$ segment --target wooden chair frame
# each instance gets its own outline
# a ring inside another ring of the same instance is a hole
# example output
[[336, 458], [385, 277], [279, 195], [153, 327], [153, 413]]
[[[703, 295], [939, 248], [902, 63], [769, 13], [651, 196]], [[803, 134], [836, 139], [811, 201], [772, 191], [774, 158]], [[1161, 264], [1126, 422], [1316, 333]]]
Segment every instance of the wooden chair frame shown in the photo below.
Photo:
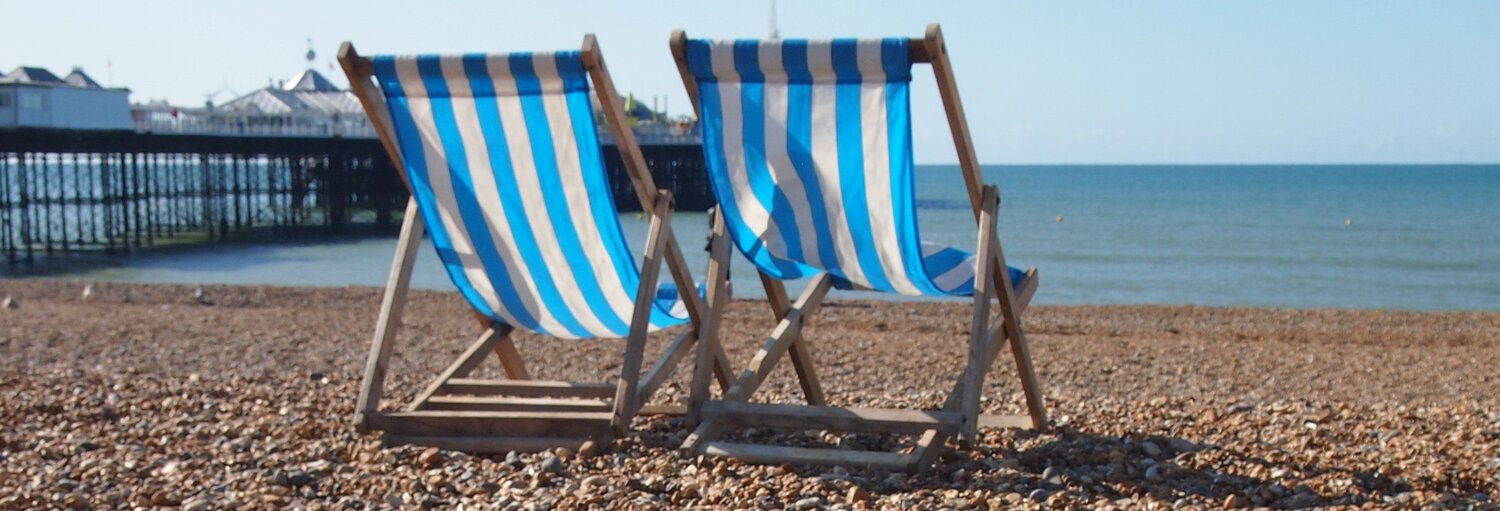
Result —
[[[673, 201], [670, 192], [657, 189], [626, 116], [594, 35], [590, 34], [583, 39], [582, 59], [643, 209], [651, 215], [634, 310], [617, 384], [533, 380], [512, 339], [514, 328], [476, 313], [483, 333], [400, 412], [380, 410], [385, 378], [424, 227], [415, 199], [408, 202], [357, 403], [355, 425], [360, 432], [383, 431], [386, 443], [426, 445], [473, 452], [537, 451], [560, 446], [580, 447], [583, 443], [624, 434], [637, 413], [681, 413], [683, 407], [643, 405], [668, 378], [700, 336], [704, 308], [680, 248], [670, 228]], [[643, 379], [640, 375], [652, 303], [663, 262], [675, 282], [691, 320], [689, 327], [675, 338]], [[338, 57], [354, 92], [369, 115], [382, 143], [410, 192], [402, 161], [372, 82], [373, 68], [369, 59], [359, 56], [350, 42], [343, 42]], [[488, 380], [467, 378], [493, 351], [508, 379]], [[721, 386], [727, 388], [729, 363], [722, 350], [715, 350], [713, 367]]]
[[[817, 377], [807, 341], [800, 328], [813, 316], [832, 285], [828, 273], [814, 277], [796, 303], [789, 303], [782, 281], [760, 274], [773, 313], [778, 322], [766, 342], [719, 400], [708, 399], [712, 354], [720, 348], [717, 336], [729, 246], [722, 215], [714, 218], [708, 279], [709, 307], [698, 342], [697, 363], [688, 411], [688, 424], [695, 429], [681, 447], [689, 453], [727, 456], [751, 462], [772, 463], [827, 464], [912, 471], [925, 469], [944, 451], [950, 436], [959, 435], [961, 447], [974, 443], [979, 426], [1045, 429], [1048, 420], [1020, 317], [1039, 283], [1035, 269], [1029, 269], [1017, 288], [1011, 280], [996, 230], [999, 196], [997, 187], [984, 185], [940, 28], [931, 23], [924, 38], [910, 40], [910, 61], [931, 63], [937, 81], [978, 226], [978, 247], [972, 329], [966, 367], [941, 411], [829, 407]], [[752, 426], [921, 435], [914, 453], [895, 453], [785, 447], [729, 443], [717, 440], [728, 426]], [[1000, 352], [1003, 337], [1008, 340], [1019, 374], [1028, 411], [1027, 415], [982, 415], [978, 409], [985, 376]], [[808, 405], [764, 404], [748, 402], [780, 359], [789, 354]], [[678, 29], [671, 38], [671, 49], [694, 108], [698, 105], [697, 91], [686, 61], [686, 34]], [[991, 303], [999, 301], [999, 326], [990, 328]]]

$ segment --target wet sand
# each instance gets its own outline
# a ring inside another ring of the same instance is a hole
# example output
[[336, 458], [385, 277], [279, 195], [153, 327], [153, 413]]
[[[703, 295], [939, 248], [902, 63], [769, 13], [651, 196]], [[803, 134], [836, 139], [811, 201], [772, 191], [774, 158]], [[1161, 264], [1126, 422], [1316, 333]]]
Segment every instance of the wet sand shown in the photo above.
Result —
[[[987, 429], [977, 449], [946, 456], [931, 473], [912, 475], [822, 467], [760, 466], [679, 456], [675, 448], [684, 435], [679, 418], [638, 419], [636, 435], [592, 455], [547, 462], [552, 453], [485, 457], [407, 447], [382, 449], [377, 436], [355, 433], [350, 421], [380, 297], [380, 289], [205, 286], [200, 300], [191, 286], [95, 284], [86, 300], [81, 282], [0, 280], [0, 298], [11, 296], [16, 307], [0, 311], [0, 508], [182, 506], [194, 509], [292, 506], [341, 509], [459, 505], [503, 509], [602, 507], [631, 508], [1148, 508], [1493, 506], [1500, 479], [1500, 314], [1142, 306], [1033, 307], [1025, 320], [1054, 428], [1046, 433]], [[968, 304], [833, 301], [807, 330], [831, 404], [938, 407], [961, 370], [967, 341]], [[388, 382], [388, 407], [408, 400], [478, 334], [473, 317], [455, 293], [414, 292]], [[611, 380], [622, 341], [558, 341], [521, 334], [517, 343], [536, 378]], [[773, 325], [765, 302], [737, 300], [728, 312], [722, 341], [736, 364], [745, 364]], [[1004, 354], [987, 379], [986, 411], [1017, 414], [1022, 410], [1014, 367]], [[751, 432], [730, 433], [756, 442], [803, 443], [834, 441], [899, 449], [913, 438], [825, 437], [818, 432]], [[788, 363], [757, 394], [759, 401], [797, 401], [800, 392]], [[657, 398], [664, 402], [686, 397], [686, 365]], [[667, 336], [654, 336], [647, 360], [662, 349]], [[561, 473], [538, 477], [543, 465], [554, 464]], [[498, 363], [476, 373], [498, 377]]]

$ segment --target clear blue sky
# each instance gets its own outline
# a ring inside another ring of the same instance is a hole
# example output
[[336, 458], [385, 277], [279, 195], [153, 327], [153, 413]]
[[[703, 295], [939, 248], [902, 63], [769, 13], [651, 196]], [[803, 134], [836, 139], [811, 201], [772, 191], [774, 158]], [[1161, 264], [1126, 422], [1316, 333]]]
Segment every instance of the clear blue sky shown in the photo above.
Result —
[[[779, 2], [779, 26], [783, 37], [920, 36], [927, 22], [942, 22], [981, 159], [987, 163], [1346, 163], [1500, 162], [1500, 2], [1081, 2], [1075, 3], [915, 2], [907, 1]], [[686, 112], [688, 103], [666, 45], [671, 30], [680, 27], [702, 37], [764, 37], [769, 30], [767, 1], [576, 2], [320, 1], [60, 1], [6, 3], [6, 21], [0, 31], [0, 66], [41, 65], [61, 74], [77, 64], [99, 80], [133, 88], [133, 100], [163, 98], [179, 104], [201, 104], [208, 93], [224, 89], [244, 93], [300, 72], [309, 36], [318, 52], [317, 69], [342, 85], [342, 73], [328, 68], [340, 40], [352, 40], [365, 53], [453, 52], [543, 50], [576, 47], [586, 31], [598, 34], [618, 86], [644, 100], [663, 96], [676, 114]], [[913, 88], [918, 161], [939, 163], [955, 161], [930, 72], [923, 67]]]

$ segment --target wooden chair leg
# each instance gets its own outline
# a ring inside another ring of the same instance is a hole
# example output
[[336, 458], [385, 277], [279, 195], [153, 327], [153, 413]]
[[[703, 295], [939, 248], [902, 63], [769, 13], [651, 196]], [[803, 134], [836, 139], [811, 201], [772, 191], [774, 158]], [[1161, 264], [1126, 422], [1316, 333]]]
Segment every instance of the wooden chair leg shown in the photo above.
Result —
[[465, 377], [481, 364], [486, 356], [495, 349], [495, 345], [508, 336], [514, 331], [512, 326], [501, 324], [497, 324], [484, 332], [456, 359], [427, 386], [407, 407], [407, 411], [414, 411], [423, 409], [429, 399], [440, 391], [442, 387], [452, 379]]
[[994, 282], [989, 272], [994, 268], [992, 253], [997, 196], [992, 192], [992, 188], [987, 188], [983, 198], [984, 205], [979, 224], [979, 242], [976, 258], [975, 291], [973, 313], [971, 320], [971, 336], [967, 367], [962, 376], [959, 394], [961, 398], [960, 409], [963, 420], [959, 435], [960, 443], [966, 447], [973, 445], [977, 438], [980, 397], [983, 391], [984, 376], [990, 366], [985, 359], [988, 351], [987, 341], [989, 330], [990, 303], [994, 292]]
[[672, 197], [669, 191], [660, 190], [657, 196], [644, 254], [636, 300], [630, 327], [621, 375], [614, 403], [614, 414], [612, 425], [618, 433], [627, 429], [639, 406], [638, 393], [640, 371], [644, 355], [645, 344], [650, 325], [650, 316], [661, 267], [665, 237], [663, 233], [670, 228]]
[[719, 322], [727, 305], [727, 294], [728, 240], [722, 212], [715, 212], [710, 243], [710, 258], [707, 276], [707, 297], [706, 310], [698, 334], [694, 373], [687, 410], [687, 424], [691, 427], [698, 425], [702, 404], [709, 398], [709, 385], [717, 370], [728, 362], [721, 362], [722, 350], [718, 345]]
[[399, 327], [417, 251], [425, 229], [415, 199], [409, 201], [405, 212], [394, 259], [382, 303], [356, 407], [355, 425], [358, 432], [367, 433], [371, 430], [368, 417], [379, 412], [380, 402], [383, 396], [383, 385], [396, 334]]
[[[790, 357], [804, 396], [808, 404], [820, 406], [826, 405], [826, 398], [816, 373], [816, 366], [812, 359], [808, 341], [800, 336], [791, 346]], [[774, 316], [778, 320], [785, 316], [790, 306], [783, 282], [757, 271], [764, 288]]]
[[526, 368], [524, 361], [516, 347], [514, 341], [509, 335], [497, 342], [494, 350], [508, 378], [515, 380], [530, 380], [531, 376]]

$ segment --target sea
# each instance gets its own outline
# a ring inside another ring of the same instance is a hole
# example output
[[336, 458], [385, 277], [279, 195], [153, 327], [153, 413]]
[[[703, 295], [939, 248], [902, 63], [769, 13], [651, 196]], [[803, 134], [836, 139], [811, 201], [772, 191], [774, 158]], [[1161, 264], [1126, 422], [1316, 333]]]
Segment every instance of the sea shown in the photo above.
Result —
[[[1041, 282], [1034, 304], [1190, 304], [1216, 306], [1438, 310], [1500, 310], [1500, 165], [995, 165], [982, 168], [986, 181], [1001, 187], [999, 226], [1004, 253], [1012, 266], [1038, 268]], [[202, 246], [145, 250], [122, 256], [70, 256], [40, 263], [0, 264], [0, 277], [199, 284], [259, 284], [301, 286], [382, 286], [386, 280], [395, 246], [394, 236], [261, 236]], [[916, 170], [919, 225], [924, 239], [972, 250], [977, 241], [976, 226], [957, 165], [920, 165]], [[703, 213], [677, 212], [672, 224], [696, 276], [706, 271], [707, 216]], [[413, 287], [435, 290], [453, 289], [434, 252], [424, 249], [416, 264]], [[737, 259], [731, 268], [734, 296], [750, 298], [765, 296], [749, 263]], [[640, 251], [647, 223], [635, 213], [622, 215], [627, 237]], [[911, 299], [872, 293], [843, 293], [830, 299]]]

